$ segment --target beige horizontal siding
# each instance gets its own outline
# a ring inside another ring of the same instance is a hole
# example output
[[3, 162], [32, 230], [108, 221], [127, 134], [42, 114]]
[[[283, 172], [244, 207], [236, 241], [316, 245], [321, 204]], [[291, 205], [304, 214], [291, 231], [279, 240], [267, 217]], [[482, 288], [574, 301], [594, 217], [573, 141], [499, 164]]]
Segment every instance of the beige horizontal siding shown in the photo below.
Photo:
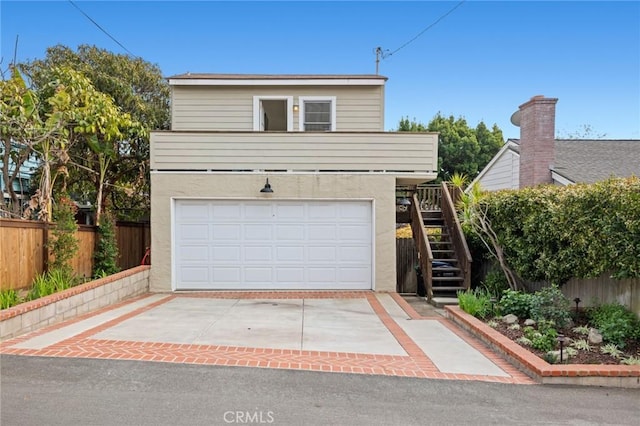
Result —
[[518, 165], [519, 157], [508, 149], [492, 166], [484, 175], [480, 180], [480, 184], [483, 189], [491, 191], [506, 189], [518, 189], [519, 174], [519, 169]]
[[[336, 96], [336, 131], [380, 131], [384, 130], [383, 86], [327, 86], [323, 87], [283, 86], [264, 87], [260, 86], [177, 86], [173, 88], [172, 107], [172, 129], [178, 131], [188, 130], [203, 131], [253, 131], [253, 96], [293, 96], [294, 104], [299, 104], [299, 96]], [[299, 129], [299, 113], [294, 113], [294, 129]]]
[[299, 132], [153, 132], [151, 136], [151, 168], [157, 170], [256, 170], [327, 171], [394, 171], [406, 173], [433, 173], [437, 167], [437, 135], [425, 133], [389, 133], [385, 132], [365, 133], [333, 132], [321, 133]]

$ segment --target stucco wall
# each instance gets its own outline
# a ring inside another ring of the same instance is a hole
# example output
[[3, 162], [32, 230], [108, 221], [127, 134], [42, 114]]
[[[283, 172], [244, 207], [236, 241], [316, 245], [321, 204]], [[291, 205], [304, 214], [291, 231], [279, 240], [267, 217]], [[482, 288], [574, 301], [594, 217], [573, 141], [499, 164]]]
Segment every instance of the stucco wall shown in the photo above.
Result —
[[[395, 291], [396, 284], [395, 219], [395, 180], [394, 176], [378, 175], [336, 174], [299, 174], [185, 173], [153, 172], [151, 176], [152, 200], [151, 210], [152, 248], [153, 267], [150, 278], [150, 290], [156, 292], [171, 291], [171, 255], [172, 245], [171, 238], [172, 226], [171, 212], [172, 198], [244, 199], [249, 200], [269, 199], [276, 200], [304, 199], [308, 200], [319, 199], [370, 199], [374, 200], [374, 225], [375, 233], [374, 248], [375, 291]], [[259, 192], [268, 177], [274, 190], [274, 194], [263, 194]]]

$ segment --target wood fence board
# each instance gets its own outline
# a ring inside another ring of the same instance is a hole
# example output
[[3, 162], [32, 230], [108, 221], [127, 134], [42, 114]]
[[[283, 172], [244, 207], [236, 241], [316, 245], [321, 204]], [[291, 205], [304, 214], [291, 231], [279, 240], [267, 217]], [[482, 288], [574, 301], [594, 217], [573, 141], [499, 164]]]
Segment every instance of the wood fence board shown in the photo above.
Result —
[[414, 240], [410, 238], [400, 238], [396, 240], [396, 266], [397, 282], [396, 291], [399, 293], [417, 293], [417, 279], [415, 271], [415, 267], [418, 261], [417, 251]]
[[[14, 219], [0, 219], [0, 290], [26, 288], [30, 286], [34, 278], [45, 270], [44, 259], [46, 255], [46, 241], [52, 234], [53, 225], [46, 226], [43, 222]], [[122, 269], [127, 269], [139, 265], [146, 249], [150, 244], [150, 230], [148, 222], [143, 224], [125, 222], [116, 224], [116, 234], [120, 253], [117, 265]], [[93, 268], [93, 255], [97, 239], [96, 227], [92, 226], [81, 225], [76, 234], [79, 246], [78, 254], [71, 260], [71, 265], [77, 275], [84, 277], [91, 277]], [[49, 256], [49, 261], [53, 260], [53, 256]]]

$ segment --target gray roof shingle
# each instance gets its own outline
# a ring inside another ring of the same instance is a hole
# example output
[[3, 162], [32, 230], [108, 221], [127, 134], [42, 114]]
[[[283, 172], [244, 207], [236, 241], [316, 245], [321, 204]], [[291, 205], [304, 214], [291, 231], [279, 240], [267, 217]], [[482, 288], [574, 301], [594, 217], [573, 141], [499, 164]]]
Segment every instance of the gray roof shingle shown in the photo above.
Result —
[[[591, 183], [613, 177], [627, 177], [632, 175], [640, 176], [640, 140], [594, 140], [556, 139], [555, 144], [555, 162], [551, 170], [576, 183]], [[509, 139], [519, 145], [519, 139]], [[519, 149], [517, 145], [514, 150], [519, 153]]]

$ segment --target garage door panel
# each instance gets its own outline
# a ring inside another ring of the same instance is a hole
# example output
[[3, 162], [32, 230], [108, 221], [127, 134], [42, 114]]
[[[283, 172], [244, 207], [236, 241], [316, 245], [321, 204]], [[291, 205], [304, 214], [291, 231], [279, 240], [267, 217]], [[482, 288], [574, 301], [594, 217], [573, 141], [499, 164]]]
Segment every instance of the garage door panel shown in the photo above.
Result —
[[308, 255], [307, 261], [311, 262], [335, 262], [337, 259], [337, 248], [334, 246], [310, 246], [307, 251]]
[[336, 219], [338, 216], [338, 206], [334, 203], [322, 203], [317, 205], [310, 209], [308, 217], [314, 221], [321, 221], [326, 222], [335, 223]]
[[293, 219], [299, 221], [304, 220], [305, 216], [305, 205], [302, 203], [298, 204], [276, 204], [275, 209], [275, 213], [277, 218], [281, 220], [291, 220]]
[[240, 224], [212, 224], [211, 226], [213, 235], [212, 238], [216, 240], [229, 240], [236, 241], [241, 238], [241, 234], [242, 228]]
[[305, 231], [305, 226], [298, 224], [282, 224], [280, 225], [276, 225], [276, 241], [282, 241], [280, 242], [289, 241], [299, 241], [304, 239]]
[[273, 261], [273, 246], [250, 246], [244, 248], [244, 262], [267, 261]]
[[370, 289], [372, 285], [372, 203], [364, 201], [285, 201], [263, 200], [256, 201], [220, 200], [176, 200], [174, 224], [175, 233], [174, 258], [176, 274], [174, 288], [181, 289]]
[[194, 221], [207, 220], [209, 217], [209, 206], [205, 204], [200, 203], [196, 201], [186, 202], [181, 203], [177, 209], [177, 212], [181, 218], [185, 221]]
[[344, 220], [346, 219], [366, 221], [370, 221], [371, 215], [371, 211], [370, 204], [362, 202], [356, 203], [343, 204], [339, 206], [339, 217]]
[[370, 227], [366, 225], [344, 225], [340, 224], [338, 229], [340, 239], [344, 241], [357, 241], [359, 242], [364, 241], [368, 238], [370, 238]]
[[209, 284], [210, 280], [209, 268], [205, 266], [182, 266], [179, 271], [179, 277], [182, 282], [189, 286], [205, 286]]
[[310, 242], [317, 241], [333, 241], [338, 238], [337, 225], [335, 224], [310, 224], [308, 227], [308, 239]]
[[244, 218], [249, 220], [264, 219], [268, 219], [273, 217], [273, 209], [271, 204], [263, 203], [256, 204], [254, 203], [246, 203], [244, 211]]
[[369, 272], [368, 268], [358, 267], [338, 267], [339, 272], [339, 276], [341, 280], [348, 281], [360, 281], [365, 280], [368, 276]]
[[316, 283], [320, 282], [331, 283], [335, 283], [337, 276], [335, 267], [308, 267], [308, 278], [309, 282]]
[[294, 262], [300, 262], [304, 261], [305, 255], [305, 249], [303, 245], [298, 246], [280, 246], [276, 247], [276, 260], [283, 263]]
[[209, 224], [182, 224], [179, 228], [179, 232], [181, 236], [181, 241], [205, 241], [209, 239]]
[[[242, 281], [241, 280], [241, 268], [238, 266], [231, 267], [217, 266], [211, 267], [213, 279], [217, 282], [225, 282], [227, 287], [231, 285], [240, 285]], [[208, 287], [212, 286], [209, 282]]]
[[211, 259], [213, 262], [220, 261], [230, 261], [237, 262], [241, 261], [241, 249], [240, 245], [231, 246], [229, 245], [225, 245], [223, 246], [216, 246], [212, 247], [211, 253], [212, 253]]
[[212, 218], [217, 219], [226, 219], [235, 220], [241, 216], [241, 206], [236, 203], [223, 202], [221, 203], [212, 205]]
[[302, 267], [293, 268], [291, 267], [278, 267], [276, 270], [276, 278], [277, 282], [281, 283], [288, 286], [298, 284], [305, 281], [305, 269]]
[[182, 264], [187, 264], [190, 262], [205, 262], [209, 260], [209, 245], [181, 245], [176, 254], [177, 260]]
[[367, 246], [344, 246], [340, 248], [340, 259], [346, 262], [369, 263], [371, 262], [371, 253]]
[[253, 283], [270, 284], [273, 280], [273, 267], [244, 267], [244, 281], [249, 284], [249, 283]]
[[268, 225], [260, 224], [246, 224], [243, 226], [244, 232], [244, 241], [271, 241], [273, 238], [273, 230], [272, 226]]

